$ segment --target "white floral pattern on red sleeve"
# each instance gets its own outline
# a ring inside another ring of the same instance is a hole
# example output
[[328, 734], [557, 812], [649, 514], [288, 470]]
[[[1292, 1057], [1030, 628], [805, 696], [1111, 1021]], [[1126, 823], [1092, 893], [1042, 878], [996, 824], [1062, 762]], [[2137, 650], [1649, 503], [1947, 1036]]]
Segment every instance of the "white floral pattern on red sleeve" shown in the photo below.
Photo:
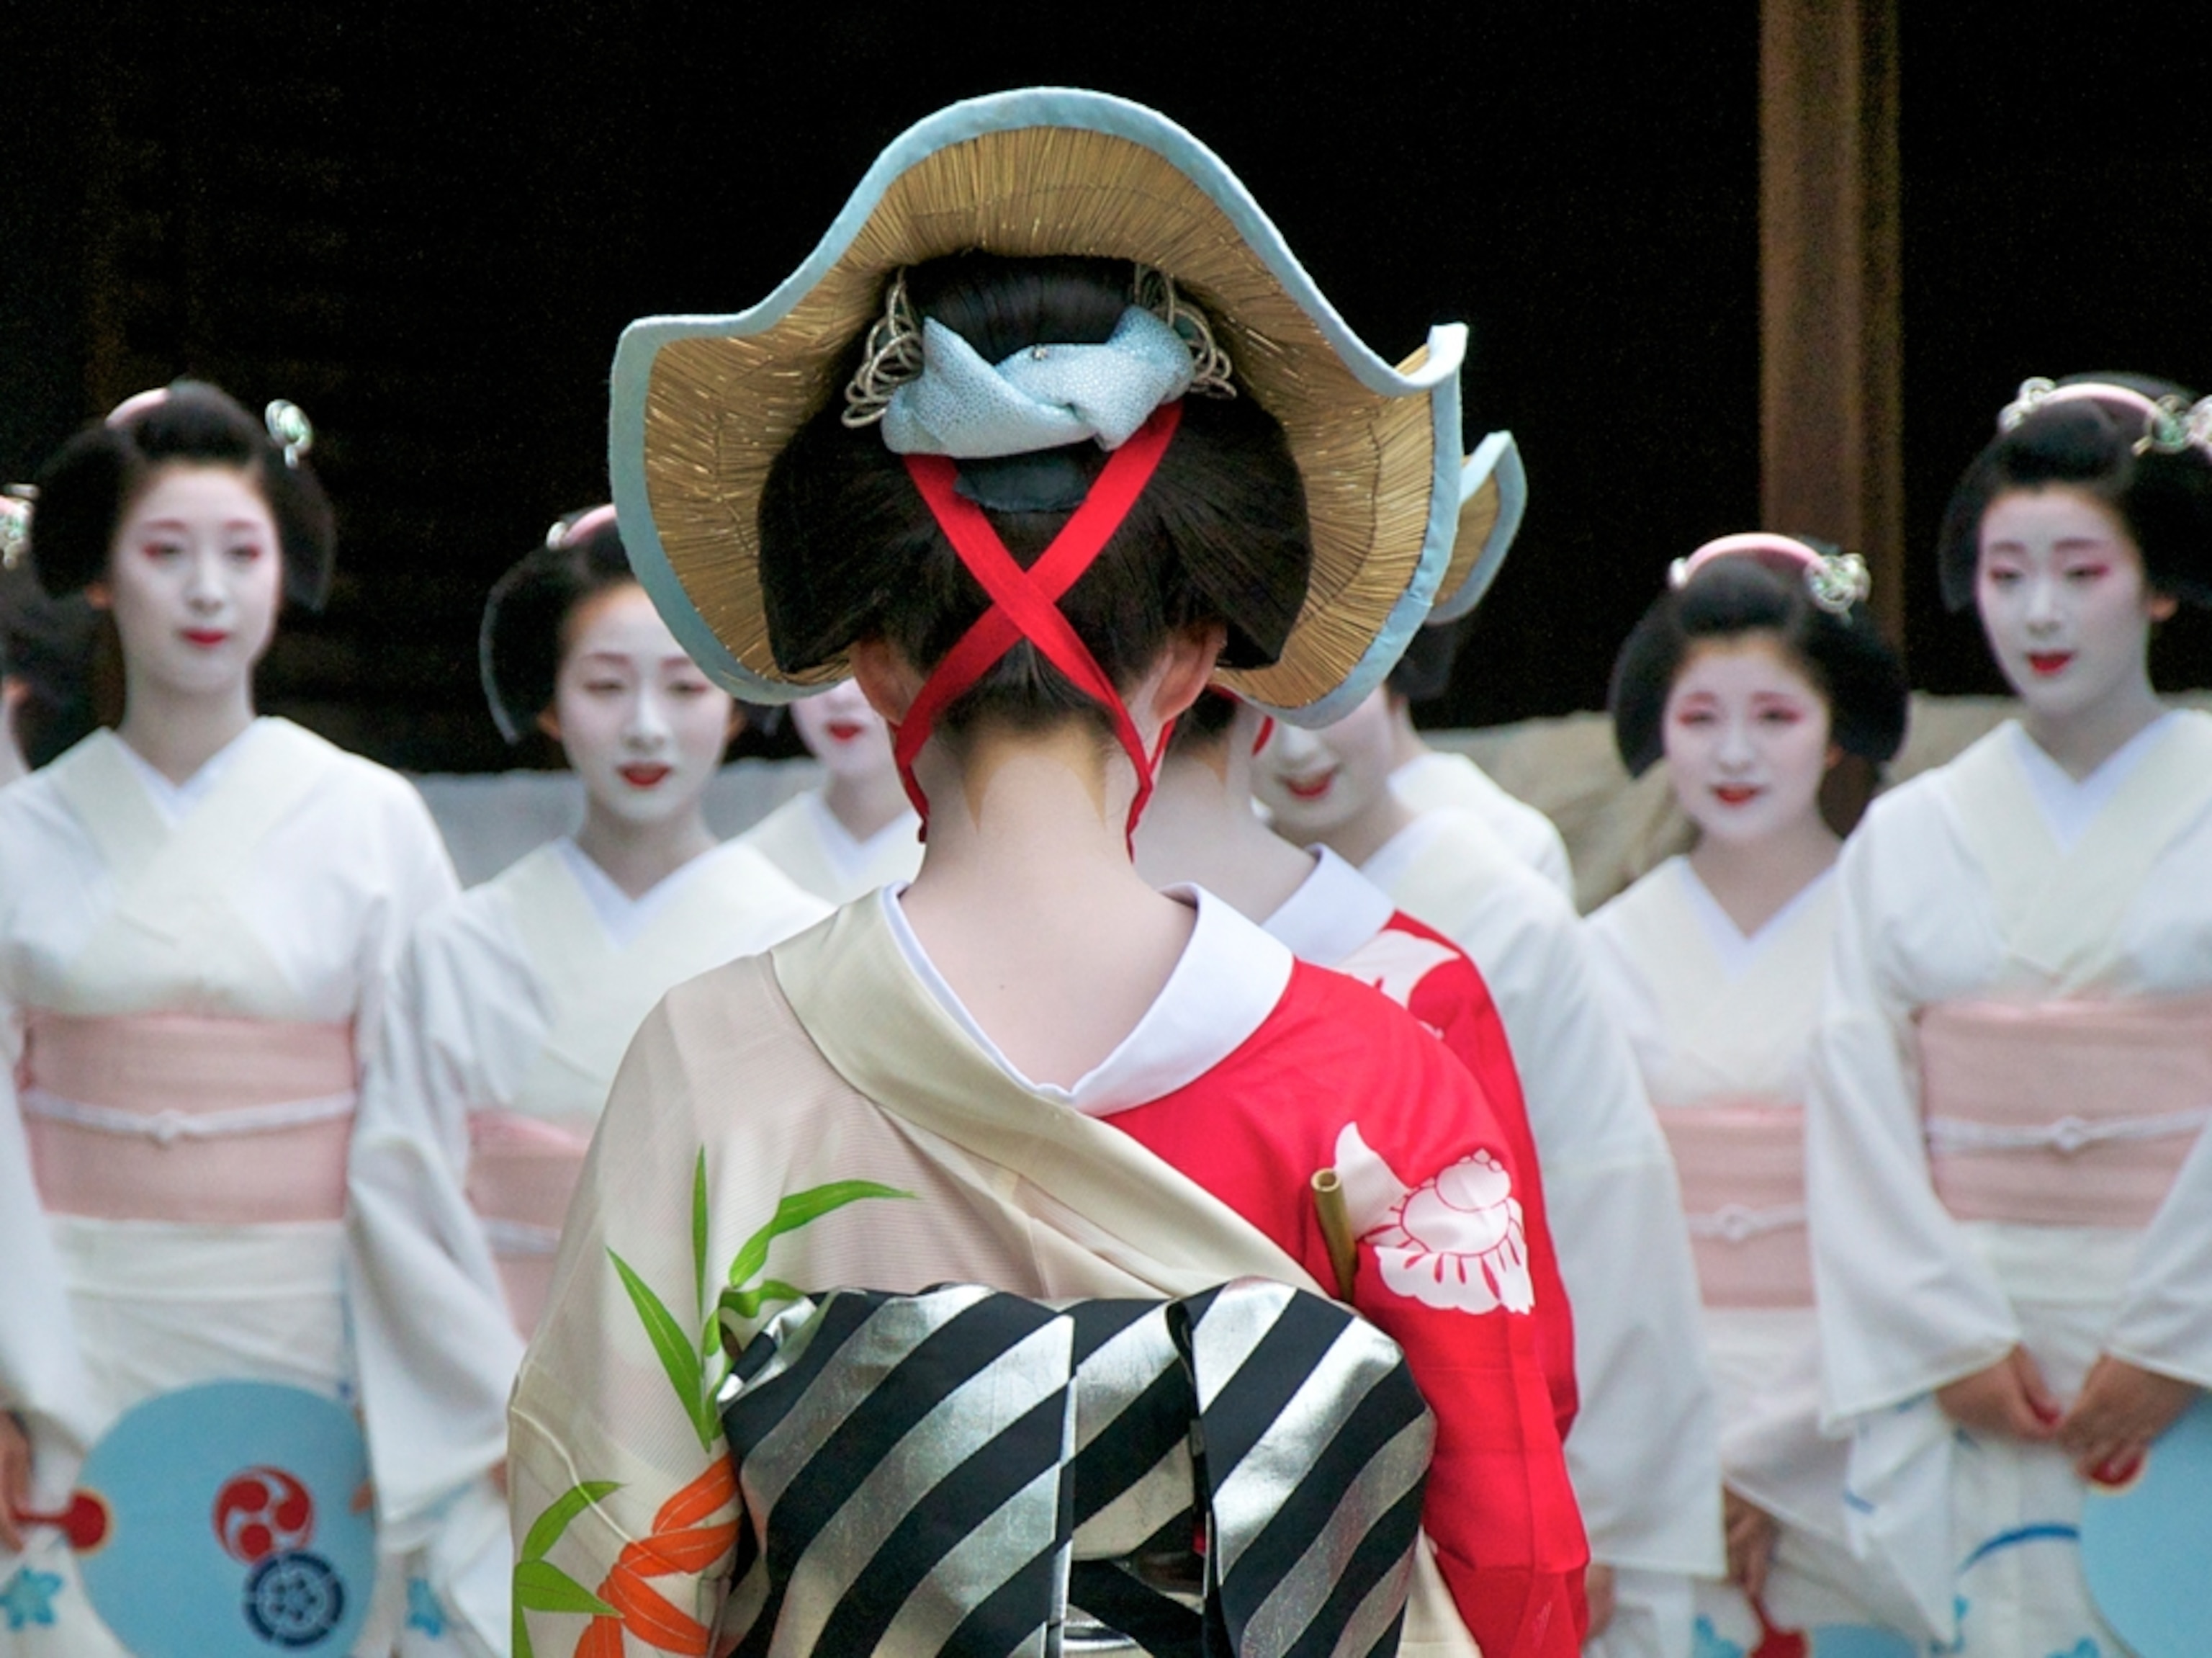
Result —
[[1498, 1311], [1527, 1314], [1535, 1305], [1521, 1210], [1509, 1172], [1490, 1151], [1480, 1149], [1409, 1187], [1366, 1142], [1355, 1124], [1340, 1131], [1334, 1160], [1355, 1234], [1375, 1250], [1384, 1283], [1392, 1292], [1429, 1306], [1479, 1315]]

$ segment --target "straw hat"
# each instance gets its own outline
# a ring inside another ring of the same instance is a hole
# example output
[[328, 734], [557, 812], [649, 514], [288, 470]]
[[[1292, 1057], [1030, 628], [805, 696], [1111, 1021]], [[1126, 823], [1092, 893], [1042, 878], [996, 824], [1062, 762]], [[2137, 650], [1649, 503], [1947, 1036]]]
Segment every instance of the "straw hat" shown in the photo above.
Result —
[[625, 329], [614, 362], [610, 459], [615, 502], [632, 562], [678, 639], [710, 674], [747, 700], [781, 703], [828, 686], [849, 673], [842, 659], [788, 674], [773, 658], [758, 578], [757, 506], [771, 464], [797, 430], [833, 395], [840, 357], [881, 313], [884, 282], [903, 266], [975, 248], [1011, 256], [1068, 254], [1122, 259], [1161, 269], [1211, 314], [1240, 387], [1281, 423], [1304, 477], [1315, 549], [1310, 591], [1278, 663], [1221, 674], [1223, 684], [1283, 719], [1323, 725], [1348, 711], [1378, 682], [1443, 590], [1460, 509], [1458, 372], [1466, 341], [1462, 326], [1433, 327], [1424, 346], [1394, 369], [1352, 335], [1227, 168], [1188, 133], [1146, 107], [1091, 91], [1033, 88], [955, 104], [913, 126], [881, 155], [814, 251], [766, 300], [737, 315], [645, 318]]
[[1457, 529], [1449, 562], [1428, 620], [1435, 625], [1456, 621], [1474, 610], [1493, 582], [1520, 527], [1527, 501], [1527, 477], [1511, 432], [1490, 433], [1467, 459], [1460, 472]]

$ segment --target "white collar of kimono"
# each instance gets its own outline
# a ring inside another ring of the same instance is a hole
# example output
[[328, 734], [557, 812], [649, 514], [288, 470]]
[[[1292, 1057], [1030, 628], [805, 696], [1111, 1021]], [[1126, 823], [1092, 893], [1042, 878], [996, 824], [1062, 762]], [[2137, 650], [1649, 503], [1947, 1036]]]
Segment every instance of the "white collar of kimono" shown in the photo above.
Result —
[[1700, 878], [1686, 856], [1676, 855], [1667, 861], [1678, 875], [1685, 897], [1717, 957], [1724, 976], [1732, 980], [1741, 978], [1775, 941], [1785, 934], [1796, 918], [1818, 900], [1836, 876], [1833, 866], [1820, 873], [1752, 934], [1746, 936]]
[[933, 997], [996, 1066], [1025, 1090], [1094, 1117], [1104, 1117], [1159, 1099], [1206, 1076], [1250, 1038], [1274, 1009], [1287, 986], [1293, 960], [1289, 951], [1221, 899], [1186, 884], [1164, 889], [1167, 895], [1194, 906], [1198, 916], [1190, 937], [1170, 978], [1139, 1021], [1105, 1059], [1069, 1088], [1032, 1082], [1021, 1074], [977, 1024], [933, 966], [908, 923], [894, 889], [880, 888], [877, 898], [902, 957]]
[[2178, 714], [2169, 710], [2130, 739], [2085, 777], [2076, 781], [2015, 722], [2007, 727], [2014, 747], [2051, 837], [2062, 850], [2070, 850], [2109, 803], [2123, 784], [2163, 737]]
[[[1446, 826], [1443, 814], [1425, 812], [1387, 842], [1358, 867], [1358, 873], [1386, 893], [1395, 889]], [[1455, 814], [1465, 822], [1468, 814]]]
[[829, 807], [820, 790], [811, 790], [800, 797], [827, 857], [842, 875], [849, 878], [860, 875], [894, 843], [911, 843], [918, 837], [919, 816], [908, 808], [864, 841], [854, 837]]
[[149, 798], [166, 822], [173, 826], [214, 791], [263, 722], [258, 718], [210, 758], [183, 783], [173, 782], [125, 741], [115, 745], [144, 789]]
[[1325, 847], [1316, 847], [1317, 863], [1304, 881], [1263, 922], [1265, 930], [1301, 960], [1332, 968], [1370, 942], [1391, 921], [1396, 908], [1384, 891], [1337, 854]]
[[629, 947], [721, 848], [720, 844], [679, 867], [636, 898], [630, 897], [568, 836], [554, 842], [554, 849], [573, 876], [610, 940], [618, 948]]

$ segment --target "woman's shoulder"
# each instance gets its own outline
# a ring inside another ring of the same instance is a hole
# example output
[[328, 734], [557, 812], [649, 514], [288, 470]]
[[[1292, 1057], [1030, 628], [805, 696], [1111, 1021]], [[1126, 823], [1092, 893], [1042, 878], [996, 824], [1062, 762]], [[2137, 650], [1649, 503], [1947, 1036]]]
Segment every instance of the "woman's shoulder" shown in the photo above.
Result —
[[803, 887], [772, 857], [744, 837], [725, 842], [701, 857], [693, 895], [711, 893], [751, 915], [785, 923], [783, 933], [793, 932], [830, 914], [834, 906]]
[[282, 716], [264, 716], [257, 722], [257, 742], [279, 746], [288, 764], [317, 768], [316, 796], [352, 808], [364, 806], [427, 816], [427, 808], [414, 785], [401, 773], [337, 744]]
[[1429, 1029], [1382, 990], [1339, 972], [1300, 960], [1292, 962], [1288, 983], [1275, 1010], [1230, 1064], [1248, 1058], [1274, 1074], [1307, 1077], [1331, 1087], [1395, 1077], [1420, 1087], [1462, 1070]]
[[1670, 856], [1640, 875], [1626, 887], [1592, 911], [1586, 918], [1586, 927], [1594, 936], [1615, 943], [1642, 923], [1674, 911], [1680, 904], [1683, 859], [1680, 854]]

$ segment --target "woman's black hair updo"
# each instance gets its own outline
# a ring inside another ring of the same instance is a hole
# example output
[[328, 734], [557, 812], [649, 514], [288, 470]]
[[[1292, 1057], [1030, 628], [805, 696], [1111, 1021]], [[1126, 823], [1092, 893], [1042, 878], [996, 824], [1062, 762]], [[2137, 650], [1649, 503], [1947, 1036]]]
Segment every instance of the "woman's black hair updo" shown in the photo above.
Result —
[[[1839, 616], [1815, 604], [1806, 585], [1804, 568], [1742, 553], [1714, 558], [1694, 573], [1685, 586], [1664, 592], [1631, 631], [1616, 660], [1608, 695], [1618, 752], [1632, 776], [1639, 777], [1663, 756], [1663, 714], [1674, 682], [1698, 643], [1771, 634], [1787, 659], [1798, 666], [1828, 699], [1832, 740], [1842, 750], [1879, 765], [1892, 758], [1904, 741], [1909, 692], [1902, 665], [1863, 602]], [[1828, 544], [1797, 537], [1816, 551], [1833, 553]]]
[[31, 527], [32, 564], [43, 589], [57, 597], [79, 592], [106, 577], [115, 534], [133, 501], [154, 471], [165, 465], [228, 466], [245, 472], [268, 506], [279, 539], [287, 600], [318, 611], [327, 598], [332, 564], [335, 525], [329, 501], [303, 457], [288, 464], [283, 449], [259, 421], [221, 389], [206, 382], [182, 379], [119, 418], [82, 429], [54, 454], [40, 476]]
[[588, 509], [567, 515], [544, 545], [526, 554], [495, 583], [486, 602], [479, 635], [479, 662], [484, 689], [495, 721], [508, 742], [519, 742], [532, 733], [540, 715], [551, 706], [562, 661], [568, 646], [572, 618], [584, 603], [606, 590], [637, 582], [611, 510], [577, 534], [574, 527], [599, 510]]
[[[1304, 599], [1312, 551], [1302, 479], [1280, 427], [1244, 387], [1235, 399], [1186, 398], [1178, 430], [1135, 507], [1059, 606], [1110, 680], [1125, 688], [1145, 673], [1180, 627], [1219, 622], [1229, 632], [1223, 665], [1255, 667], [1275, 661]], [[771, 649], [787, 672], [810, 668], [862, 639], [881, 638], [918, 669], [932, 669], [988, 607], [988, 595], [960, 562], [897, 456], [873, 428], [848, 429], [835, 395], [775, 458], [760, 503], [761, 578]], [[905, 273], [914, 311], [958, 332], [988, 363], [1036, 344], [1103, 343], [1131, 302], [1133, 267], [1124, 261], [1072, 258], [1019, 259], [973, 252], [927, 262]], [[1104, 721], [1097, 705], [1024, 640], [940, 716], [939, 727], [954, 735], [987, 716], [1030, 728], [1075, 713]], [[1032, 565], [1066, 523], [1073, 510], [1007, 511], [989, 507], [991, 463], [962, 462], [962, 490], [981, 499], [991, 523], [1018, 564]], [[1103, 466], [1108, 452], [1088, 442], [1048, 453], [1086, 489]], [[834, 381], [842, 387], [860, 359], [856, 338]]]
[[[1973, 604], [1982, 519], [1991, 503], [2004, 493], [2060, 486], [2078, 490], [2111, 509], [2125, 526], [2141, 553], [2150, 588], [2183, 601], [2212, 607], [2212, 456], [2193, 446], [2172, 453], [2135, 449], [2146, 430], [2142, 413], [2124, 405], [2082, 397], [2052, 402], [2035, 411], [1988, 444], [1964, 474], [1947, 505], [1939, 539], [1939, 572], [1944, 603], [1955, 613]], [[2187, 404], [2193, 395], [2171, 382], [2126, 373], [2072, 376], [2059, 386], [2089, 382], [2120, 386], [2156, 400], [2175, 395]]]

